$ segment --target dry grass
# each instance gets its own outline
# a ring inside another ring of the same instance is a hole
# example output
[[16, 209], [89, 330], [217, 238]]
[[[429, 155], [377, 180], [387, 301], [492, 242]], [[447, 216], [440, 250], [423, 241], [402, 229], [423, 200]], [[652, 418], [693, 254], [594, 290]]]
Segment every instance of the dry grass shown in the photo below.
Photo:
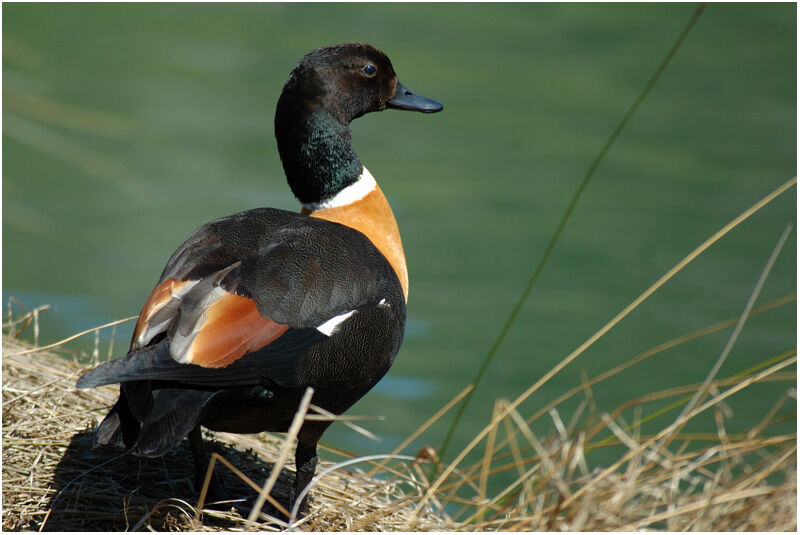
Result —
[[[191, 454], [186, 443], [162, 459], [141, 459], [115, 451], [90, 449], [90, 430], [118, 395], [114, 386], [79, 391], [73, 386], [84, 366], [68, 355], [39, 350], [17, 356], [8, 356], [32, 348], [27, 343], [4, 335], [2, 367], [3, 375], [3, 512], [2, 525], [5, 530], [83, 531], [90, 530], [173, 530], [214, 531], [252, 529], [280, 529], [286, 525], [264, 515], [254, 524], [245, 520], [256, 495], [244, 481], [224, 467], [218, 469], [229, 495], [248, 497], [243, 506], [238, 503], [196, 510], [199, 489], [194, 488]], [[357, 465], [348, 470], [335, 470], [321, 479], [312, 493], [310, 518], [296, 526], [302, 529], [341, 531], [352, 529], [356, 524], [367, 530], [396, 530], [405, 523], [412, 506], [403, 500], [407, 493], [403, 486], [417, 485], [413, 467], [392, 462], [386, 472], [399, 479], [387, 485], [385, 479], [367, 478]], [[283, 438], [264, 434], [254, 436], [208, 433], [217, 452], [260, 487], [271, 473], [271, 461], [277, 458]], [[271, 495], [287, 507], [294, 471], [282, 470]], [[422, 530], [443, 530], [450, 527], [435, 516], [425, 514], [415, 523]], [[319, 472], [333, 463], [322, 461]], [[276, 514], [268, 505], [263, 511]]]
[[[591, 386], [626, 367], [593, 378], [526, 419], [510, 401], [498, 399], [480, 456], [448, 467], [432, 480], [433, 462], [423, 462], [433, 451], [414, 460], [390, 454], [387, 460], [357, 459], [344, 468], [323, 461], [318, 471], [324, 473], [313, 489], [310, 517], [293, 525], [294, 529], [342, 531], [573, 530], [796, 530], [796, 434], [764, 436], [764, 432], [794, 401], [796, 351], [790, 351], [734, 377], [709, 382], [709, 400], [701, 397], [692, 409], [656, 434], [643, 434], [643, 409], [656, 401], [677, 400], [673, 407], [683, 406], [702, 385], [690, 385], [636, 399], [607, 414], [592, 410]], [[182, 530], [201, 531], [287, 529], [269, 503], [254, 523], [246, 520], [256, 496], [250, 485], [261, 486], [270, 475], [284, 440], [282, 436], [249, 436], [209, 433], [220, 456], [242, 473], [219, 468], [230, 495], [244, 497], [240, 502], [196, 510], [199, 489], [193, 487], [190, 449], [184, 444], [162, 459], [144, 459], [89, 447], [89, 431], [117, 396], [114, 386], [81, 391], [74, 389], [75, 379], [86, 366], [79, 364], [72, 354], [34, 348], [16, 337], [3, 336], [3, 528], [7, 530]], [[774, 382], [778, 394], [774, 408], [749, 433], [729, 434], [724, 429], [725, 399], [757, 382]], [[682, 432], [688, 421], [707, 410], [716, 415], [717, 429], [705, 434]], [[276, 501], [288, 508], [294, 472], [283, 469], [271, 493]], [[600, 448], [617, 448], [619, 459], [606, 468], [589, 468], [585, 456]], [[585, 398], [565, 421], [558, 410], [568, 398], [580, 394]], [[687, 336], [630, 359], [635, 364], [693, 336]], [[794, 301], [792, 295], [751, 311], [751, 316]], [[535, 420], [547, 419], [548, 435], [540, 438], [533, 430]], [[733, 320], [698, 332], [705, 333], [731, 326]], [[30, 323], [33, 313], [13, 325]]]

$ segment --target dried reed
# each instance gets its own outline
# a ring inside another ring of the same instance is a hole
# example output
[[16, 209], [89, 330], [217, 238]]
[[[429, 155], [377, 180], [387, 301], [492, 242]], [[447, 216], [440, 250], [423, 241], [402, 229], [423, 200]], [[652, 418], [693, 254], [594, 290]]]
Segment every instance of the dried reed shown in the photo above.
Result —
[[[73, 384], [85, 367], [71, 353], [37, 349], [19, 339], [3, 336], [3, 448], [2, 455], [3, 529], [52, 531], [161, 530], [217, 531], [259, 529], [278, 530], [286, 526], [275, 508], [267, 507], [252, 523], [246, 519], [256, 495], [244, 478], [248, 478], [258, 489], [269, 476], [283, 444], [283, 436], [268, 435], [248, 436], [208, 432], [218, 456], [241, 472], [236, 474], [224, 467], [217, 468], [228, 493], [243, 500], [196, 509], [200, 489], [194, 487], [191, 454], [187, 443], [161, 459], [142, 459], [115, 451], [90, 449], [90, 429], [116, 399], [116, 387], [77, 390]], [[311, 516], [295, 524], [297, 529], [344, 531], [356, 525], [369, 530], [397, 529], [405, 522], [412, 504], [407, 503], [407, 485], [420, 487], [413, 463], [390, 462], [377, 477], [366, 477], [363, 469], [372, 465], [332, 471], [315, 484], [310, 502]], [[289, 469], [279, 471], [270, 495], [288, 509], [294, 475]], [[427, 515], [417, 524], [421, 530], [445, 530], [452, 527], [434, 515]], [[333, 465], [329, 462], [321, 462], [320, 472]]]
[[[286, 468], [272, 475], [272, 463], [286, 446], [283, 436], [208, 434], [223, 465], [218, 468], [227, 489], [237, 500], [198, 509], [189, 447], [185, 444], [161, 459], [141, 459], [109, 450], [91, 450], [89, 431], [117, 396], [114, 386], [79, 392], [73, 382], [85, 367], [69, 352], [35, 348], [16, 337], [3, 337], [3, 528], [7, 530], [163, 530], [222, 531], [294, 529], [335, 531], [594, 530], [796, 530], [796, 433], [767, 435], [763, 432], [786, 416], [787, 403], [795, 398], [794, 349], [736, 376], [648, 395], [607, 413], [594, 412], [586, 399], [565, 423], [557, 405], [549, 407], [550, 429], [541, 437], [531, 425], [544, 411], [527, 418], [507, 400], [497, 401], [483, 455], [477, 462], [455, 466], [429, 497], [434, 452], [414, 458], [393, 454], [321, 464], [312, 492], [310, 516], [290, 524], [269, 502], [261, 513], [246, 520], [264, 480], [273, 484], [270, 500], [289, 510], [294, 473]], [[749, 433], [726, 433], [723, 416], [717, 419], [718, 428], [707, 433], [670, 432], [705, 411], [722, 411], [725, 398], [758, 382], [785, 384], [774, 406]], [[704, 386], [711, 397], [659, 432], [647, 434], [642, 429], [645, 404], [676, 398], [683, 405]], [[586, 458], [594, 449], [620, 447], [619, 460], [607, 468], [590, 468]], [[5, 325], [27, 325], [23, 317]], [[775, 301], [774, 308], [793, 300], [785, 298]], [[423, 425], [434, 425], [444, 410]], [[769, 304], [751, 313], [762, 313], [773, 307]]]

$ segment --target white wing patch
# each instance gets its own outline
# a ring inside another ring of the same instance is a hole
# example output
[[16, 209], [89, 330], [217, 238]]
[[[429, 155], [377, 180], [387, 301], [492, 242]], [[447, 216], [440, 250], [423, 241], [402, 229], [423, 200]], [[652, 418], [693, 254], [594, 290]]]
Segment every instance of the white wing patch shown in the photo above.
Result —
[[343, 322], [356, 312], [356, 310], [352, 310], [352, 311], [333, 317], [317, 327], [317, 330], [322, 333], [329, 337], [336, 331], [339, 326]]

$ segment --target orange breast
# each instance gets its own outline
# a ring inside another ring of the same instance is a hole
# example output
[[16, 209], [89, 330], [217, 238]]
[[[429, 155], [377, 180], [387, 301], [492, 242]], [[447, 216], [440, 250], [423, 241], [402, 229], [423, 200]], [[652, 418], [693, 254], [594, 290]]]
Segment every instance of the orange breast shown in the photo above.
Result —
[[403, 290], [406, 301], [408, 297], [408, 276], [406, 262], [398, 227], [389, 203], [377, 184], [372, 191], [360, 200], [347, 205], [331, 208], [325, 208], [311, 212], [304, 208], [302, 214], [339, 223], [358, 230], [364, 234], [387, 259], [397, 275]]

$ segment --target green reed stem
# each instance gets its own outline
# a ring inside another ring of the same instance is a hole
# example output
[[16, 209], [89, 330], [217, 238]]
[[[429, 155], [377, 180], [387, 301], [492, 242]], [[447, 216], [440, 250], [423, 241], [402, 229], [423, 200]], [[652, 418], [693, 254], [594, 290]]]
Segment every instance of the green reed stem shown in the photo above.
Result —
[[[494, 357], [532, 290], [562, 233], [580, 197], [599, 166], [614, 143], [662, 74], [705, 9], [706, 4], [701, 2], [656, 70], [645, 86], [624, 115], [592, 162], [566, 209], [541, 259], [505, 323], [486, 356], [478, 371], [472, 384], [476, 387]], [[462, 402], [442, 444], [439, 456], [440, 463], [444, 458], [447, 448], [471, 398], [475, 391], [474, 387]], [[431, 477], [435, 478], [438, 471], [438, 463]]]

